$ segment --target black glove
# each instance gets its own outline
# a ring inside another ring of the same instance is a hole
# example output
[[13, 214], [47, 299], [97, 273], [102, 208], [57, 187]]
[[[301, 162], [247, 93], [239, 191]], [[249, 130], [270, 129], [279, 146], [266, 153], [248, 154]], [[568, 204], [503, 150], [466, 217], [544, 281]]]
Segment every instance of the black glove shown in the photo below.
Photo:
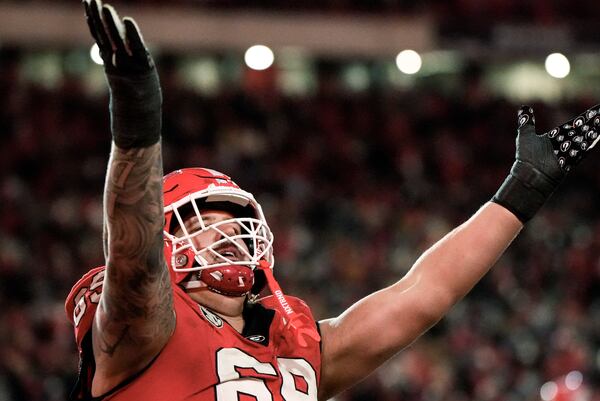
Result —
[[145, 45], [138, 27], [132, 18], [126, 17], [121, 20], [113, 7], [107, 4], [103, 6], [101, 0], [83, 0], [86, 18], [89, 29], [99, 48], [106, 72], [110, 74], [128, 76], [140, 76], [151, 71], [154, 67], [154, 62]]
[[575, 118], [541, 135], [537, 135], [535, 131], [535, 118], [532, 109], [528, 106], [522, 106], [518, 113], [518, 133], [516, 141], [516, 160], [512, 167], [509, 175], [491, 200], [505, 207], [513, 213], [524, 223], [533, 217], [537, 211], [551, 195], [565, 177], [568, 171], [580, 162], [597, 143], [600, 138], [599, 134], [600, 126], [600, 105], [596, 105]]
[[121, 20], [113, 7], [98, 0], [83, 0], [88, 27], [99, 48], [110, 89], [111, 130], [115, 144], [121, 148], [147, 147], [158, 142], [160, 138], [162, 97], [158, 75], [152, 58], [145, 45], [138, 27], [134, 20], [128, 17]]

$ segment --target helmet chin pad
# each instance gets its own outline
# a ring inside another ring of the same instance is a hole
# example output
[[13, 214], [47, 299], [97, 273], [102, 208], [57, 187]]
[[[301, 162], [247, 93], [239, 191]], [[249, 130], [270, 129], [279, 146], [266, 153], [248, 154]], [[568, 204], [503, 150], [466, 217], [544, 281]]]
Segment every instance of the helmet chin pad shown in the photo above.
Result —
[[250, 267], [239, 265], [224, 266], [204, 269], [200, 271], [200, 280], [206, 284], [209, 290], [224, 295], [234, 297], [241, 297], [247, 295], [254, 285], [254, 273]]

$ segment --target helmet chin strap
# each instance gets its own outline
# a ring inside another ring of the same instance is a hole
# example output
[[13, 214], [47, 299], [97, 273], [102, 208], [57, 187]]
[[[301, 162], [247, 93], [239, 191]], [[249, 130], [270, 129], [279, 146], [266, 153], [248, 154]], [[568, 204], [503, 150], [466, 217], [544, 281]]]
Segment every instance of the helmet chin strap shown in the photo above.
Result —
[[273, 275], [272, 270], [269, 264], [266, 260], [261, 260], [256, 268], [264, 272], [267, 282], [268, 287], [277, 300], [277, 307], [281, 313], [285, 316], [285, 327], [293, 333], [301, 347], [308, 347], [307, 339], [309, 338], [317, 342], [321, 340], [319, 333], [314, 326], [314, 322], [306, 315], [295, 311], [287, 301], [279, 285]]

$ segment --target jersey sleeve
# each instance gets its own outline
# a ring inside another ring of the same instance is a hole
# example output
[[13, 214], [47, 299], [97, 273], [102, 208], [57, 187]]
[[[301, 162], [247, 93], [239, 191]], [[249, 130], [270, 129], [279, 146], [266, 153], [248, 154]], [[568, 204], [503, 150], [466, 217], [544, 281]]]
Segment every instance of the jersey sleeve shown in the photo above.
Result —
[[302, 347], [307, 347], [309, 342], [317, 342], [320, 346], [320, 335], [318, 326], [314, 319], [312, 312], [307, 304], [299, 298], [287, 295], [283, 299], [283, 304], [271, 295], [260, 300], [261, 304], [266, 308], [278, 310], [283, 313], [282, 316], [286, 328], [284, 337], [286, 338], [292, 347], [298, 345]]
[[[298, 313], [302, 313], [314, 321], [313, 315], [311, 310], [307, 303], [301, 299], [296, 297], [285, 294], [285, 299], [290, 306]], [[265, 307], [271, 309], [277, 309], [278, 300], [272, 295], [268, 295], [260, 300], [260, 303]]]
[[79, 351], [81, 352], [83, 347], [82, 343], [85, 336], [90, 330], [103, 287], [103, 282], [105, 274], [105, 266], [101, 266], [93, 269], [87, 273], [75, 284], [67, 297], [65, 304], [65, 309], [68, 317], [74, 328], [74, 334]]

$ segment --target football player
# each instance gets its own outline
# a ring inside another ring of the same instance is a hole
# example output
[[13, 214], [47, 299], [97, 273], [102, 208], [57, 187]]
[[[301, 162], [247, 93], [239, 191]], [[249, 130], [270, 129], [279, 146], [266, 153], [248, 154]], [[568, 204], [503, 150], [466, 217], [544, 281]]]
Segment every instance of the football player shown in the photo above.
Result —
[[76, 400], [213, 401], [257, 400], [262, 401], [326, 400], [356, 383], [431, 327], [479, 281], [569, 172], [597, 144], [600, 121], [597, 106], [545, 134], [536, 135], [532, 110], [525, 106], [519, 111], [516, 159], [507, 178], [490, 202], [424, 253], [405, 276], [396, 283], [361, 300], [339, 316], [316, 323], [304, 301], [283, 294], [273, 276], [273, 237], [258, 201], [226, 175], [206, 168], [186, 168], [163, 176], [161, 156], [161, 91], [156, 68], [133, 19], [119, 17], [114, 9], [95, 0], [83, 0], [87, 22], [103, 58], [110, 94], [112, 145], [104, 194], [104, 245], [106, 265], [89, 271], [74, 287], [66, 301], [66, 310], [73, 324], [80, 357], [79, 379], [71, 398]]

